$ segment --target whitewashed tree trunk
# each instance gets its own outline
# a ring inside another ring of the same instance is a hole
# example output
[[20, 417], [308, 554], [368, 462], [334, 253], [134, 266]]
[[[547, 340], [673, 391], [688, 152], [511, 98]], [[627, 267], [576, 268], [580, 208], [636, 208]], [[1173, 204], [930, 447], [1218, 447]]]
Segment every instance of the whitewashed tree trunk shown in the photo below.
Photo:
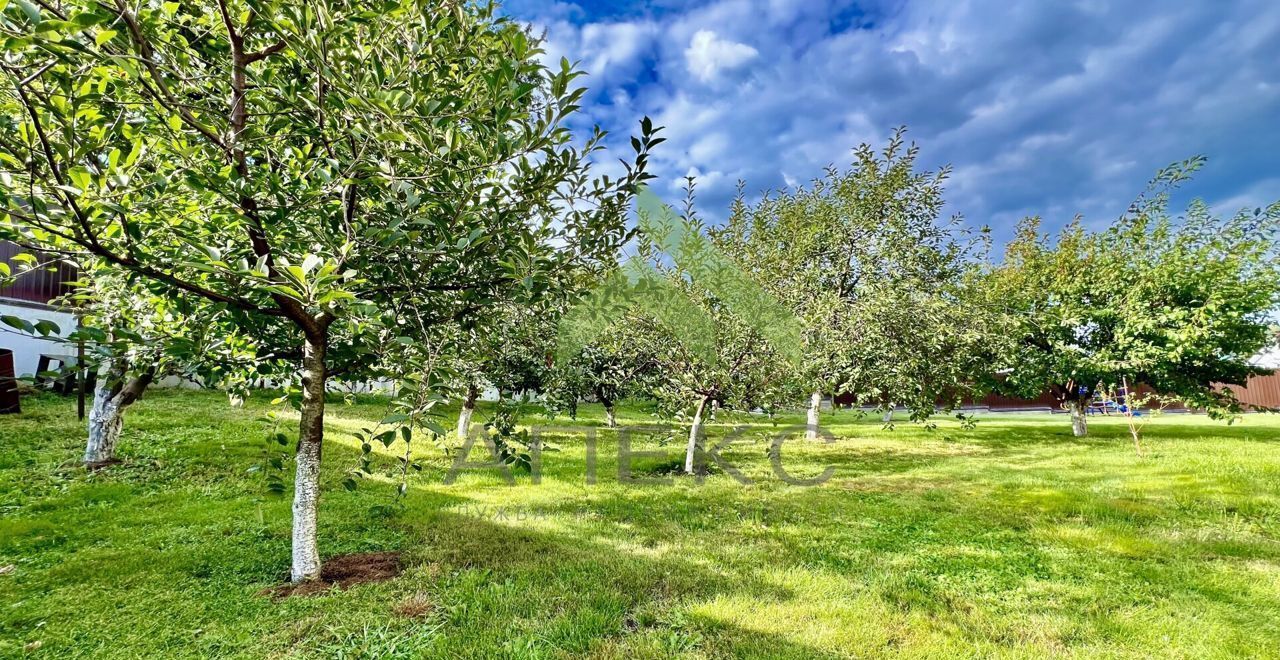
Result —
[[467, 438], [471, 427], [474, 412], [478, 395], [478, 388], [473, 384], [468, 386], [467, 392], [459, 413], [456, 430], [457, 437], [461, 439]]
[[123, 415], [114, 390], [124, 375], [123, 363], [118, 360], [108, 360], [101, 365], [94, 391], [93, 403], [88, 416], [88, 440], [84, 457], [84, 464], [92, 466], [104, 465], [114, 460], [117, 442], [123, 427]]
[[1076, 399], [1069, 402], [1068, 406], [1070, 411], [1073, 434], [1076, 437], [1083, 437], [1087, 436], [1087, 419], [1086, 415], [1087, 401], [1083, 399]]
[[113, 462], [119, 438], [123, 428], [123, 417], [125, 409], [140, 397], [153, 378], [154, 370], [148, 369], [126, 383], [127, 362], [120, 359], [113, 359], [102, 362], [94, 392], [94, 401], [88, 416], [88, 438], [83, 462], [90, 467], [99, 467]]
[[810, 404], [807, 413], [807, 421], [805, 438], [811, 440], [817, 439], [819, 435], [820, 412], [822, 400], [822, 396], [821, 392], [816, 391], [811, 394]]
[[617, 428], [617, 422], [615, 409], [613, 403], [609, 401], [605, 401], [604, 404], [605, 418], [607, 427], [612, 428]]
[[291, 580], [296, 583], [319, 578], [321, 570], [317, 536], [317, 512], [320, 489], [320, 474], [326, 380], [325, 353], [326, 347], [323, 339], [316, 341], [309, 338], [304, 345], [302, 380], [303, 396], [300, 427], [300, 436], [296, 460], [295, 489], [292, 509], [293, 515]]
[[699, 441], [702, 434], [703, 426], [703, 417], [709, 398], [704, 396], [699, 402], [692, 420], [686, 452], [685, 465], [685, 472], [688, 474], [695, 474], [695, 460], [699, 445]]
[[884, 424], [892, 423], [893, 419], [893, 414], [895, 409], [895, 405], [891, 402], [886, 409], [883, 415], [882, 420]]

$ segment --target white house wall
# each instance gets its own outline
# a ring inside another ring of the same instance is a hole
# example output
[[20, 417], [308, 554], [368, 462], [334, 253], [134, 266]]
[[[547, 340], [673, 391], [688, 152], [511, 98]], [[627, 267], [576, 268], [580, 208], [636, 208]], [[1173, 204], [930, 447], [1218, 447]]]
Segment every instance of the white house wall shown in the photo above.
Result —
[[[51, 339], [31, 337], [11, 331], [7, 325], [0, 325], [0, 348], [13, 350], [15, 371], [18, 376], [35, 374], [40, 354], [75, 356], [75, 347]], [[64, 337], [76, 328], [76, 320], [73, 314], [48, 308], [40, 308], [28, 305], [13, 304], [0, 300], [0, 316], [15, 316], [33, 323], [42, 320], [49, 320], [58, 326]]]

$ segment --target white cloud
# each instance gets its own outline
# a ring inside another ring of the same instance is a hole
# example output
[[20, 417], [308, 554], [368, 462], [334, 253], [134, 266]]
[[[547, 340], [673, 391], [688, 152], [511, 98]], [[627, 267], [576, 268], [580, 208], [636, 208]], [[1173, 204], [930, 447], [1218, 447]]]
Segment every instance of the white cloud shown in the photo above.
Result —
[[584, 62], [590, 89], [577, 128], [597, 123], [612, 132], [602, 168], [629, 152], [628, 139], [642, 115], [666, 126], [667, 142], [655, 149], [649, 162], [661, 185], [676, 191], [685, 172], [698, 171], [700, 211], [707, 219], [723, 218], [740, 178], [749, 193], [813, 180], [828, 165], [847, 166], [851, 149], [863, 140], [879, 146], [896, 126], [908, 125], [908, 137], [920, 144], [920, 167], [955, 166], [948, 189], [949, 211], [961, 212], [974, 224], [992, 223], [998, 240], [1024, 214], [1042, 214], [1050, 226], [1083, 212], [1087, 220], [1105, 222], [1119, 215], [1159, 167], [1195, 154], [1207, 154], [1210, 163], [1185, 191], [1225, 207], [1263, 204], [1280, 197], [1274, 153], [1280, 153], [1280, 68], [1280, 4], [1272, 0], [1172, 3], [1159, 13], [1131, 0], [1091, 0], [1069, 3], [1010, 3], [1005, 0], [968, 0], [946, 3], [894, 0], [707, 0], [683, 4], [669, 0], [634, 0], [558, 6], [528, 0], [522, 17], [549, 28], [551, 52]]
[[628, 70], [652, 44], [657, 26], [647, 22], [635, 23], [589, 24], [581, 30], [581, 45], [584, 51], [592, 53], [593, 57], [585, 62], [587, 71], [592, 75], [603, 78], [617, 78], [618, 69]]
[[1260, 181], [1232, 196], [1224, 199], [1210, 200], [1210, 204], [1213, 211], [1222, 215], [1229, 216], [1241, 211], [1266, 207], [1280, 199], [1280, 177]]
[[721, 71], [732, 70], [757, 57], [758, 51], [751, 46], [720, 38], [714, 31], [704, 29], [696, 32], [685, 52], [686, 64], [689, 72], [704, 82], [709, 82], [715, 79]]

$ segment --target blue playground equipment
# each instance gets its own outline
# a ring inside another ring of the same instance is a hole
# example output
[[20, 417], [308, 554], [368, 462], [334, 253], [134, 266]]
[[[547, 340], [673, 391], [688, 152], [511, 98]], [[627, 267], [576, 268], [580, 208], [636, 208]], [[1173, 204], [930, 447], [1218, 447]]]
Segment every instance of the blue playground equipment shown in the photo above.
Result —
[[[1094, 391], [1092, 399], [1086, 410], [1087, 414], [1097, 414], [1108, 415], [1114, 412], [1121, 414], [1130, 414], [1130, 409], [1127, 403], [1128, 395], [1128, 388], [1121, 386], [1115, 393], [1115, 399], [1108, 398], [1103, 391]], [[1141, 411], [1133, 408], [1132, 415], [1136, 417], [1141, 416]], [[1087, 388], [1081, 388], [1081, 394], [1087, 393]]]

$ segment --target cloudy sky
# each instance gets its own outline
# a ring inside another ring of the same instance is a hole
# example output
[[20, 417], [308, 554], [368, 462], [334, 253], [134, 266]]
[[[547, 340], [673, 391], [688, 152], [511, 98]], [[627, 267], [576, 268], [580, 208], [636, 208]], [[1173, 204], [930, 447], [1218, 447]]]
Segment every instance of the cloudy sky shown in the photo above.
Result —
[[655, 152], [655, 171], [671, 196], [685, 174], [697, 174], [703, 213], [722, 218], [739, 179], [746, 180], [748, 192], [804, 183], [830, 164], [847, 165], [851, 148], [862, 142], [881, 144], [896, 126], [906, 125], [926, 167], [954, 166], [948, 190], [951, 208], [973, 224], [989, 224], [1001, 239], [1021, 216], [1037, 213], [1056, 226], [1078, 213], [1099, 224], [1116, 218], [1159, 167], [1198, 153], [1210, 161], [1188, 190], [1224, 210], [1280, 200], [1280, 3], [1275, 0], [1032, 0], [576, 0], [505, 0], [506, 12], [547, 31], [549, 57], [581, 61], [590, 90], [582, 120], [611, 130], [619, 156], [631, 153], [624, 143], [644, 114], [666, 127], [667, 142]]

